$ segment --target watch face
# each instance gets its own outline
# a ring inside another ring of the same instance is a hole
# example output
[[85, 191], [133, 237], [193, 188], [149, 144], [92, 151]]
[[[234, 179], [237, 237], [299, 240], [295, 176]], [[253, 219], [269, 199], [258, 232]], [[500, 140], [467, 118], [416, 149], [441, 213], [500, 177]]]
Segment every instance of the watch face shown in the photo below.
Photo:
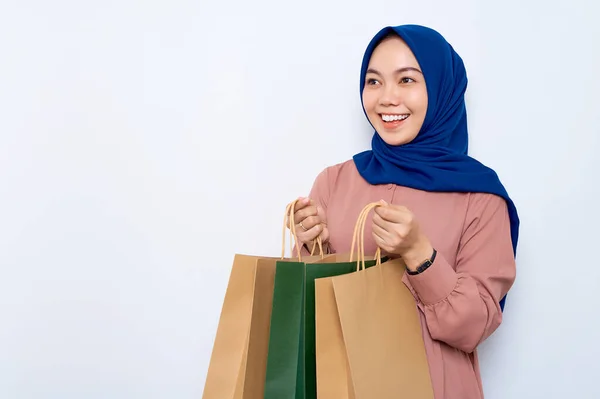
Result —
[[432, 263], [430, 260], [426, 260], [417, 270], [420, 272], [422, 272], [428, 268]]
[[431, 259], [425, 260], [420, 266], [419, 265], [415, 271], [411, 271], [407, 269], [408, 273], [412, 275], [415, 275], [423, 272], [432, 265], [437, 253], [438, 252], [434, 249]]

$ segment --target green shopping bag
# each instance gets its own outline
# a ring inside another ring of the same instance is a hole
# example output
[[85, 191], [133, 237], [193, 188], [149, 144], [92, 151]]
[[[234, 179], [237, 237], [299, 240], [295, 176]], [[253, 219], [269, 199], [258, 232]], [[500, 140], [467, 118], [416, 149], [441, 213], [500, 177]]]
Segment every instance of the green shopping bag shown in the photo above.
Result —
[[[329, 258], [322, 262], [306, 264], [302, 262], [278, 261], [276, 266], [272, 307], [264, 399], [316, 399], [316, 360], [315, 337], [315, 279], [323, 277], [331, 277], [356, 272], [357, 262], [331, 262]], [[375, 260], [366, 262], [366, 267], [375, 266]]]
[[[360, 240], [356, 225], [351, 253], [334, 255], [313, 263], [302, 262], [301, 257], [296, 261], [285, 260], [277, 261], [275, 272], [266, 374], [264, 399], [317, 399], [316, 375], [315, 278], [331, 277], [357, 272], [357, 261], [351, 261], [355, 242]], [[365, 261], [364, 268], [375, 266], [375, 260]], [[291, 219], [290, 228], [295, 236], [295, 222]], [[290, 216], [294, 214], [292, 205]], [[358, 248], [359, 254], [362, 248]]]

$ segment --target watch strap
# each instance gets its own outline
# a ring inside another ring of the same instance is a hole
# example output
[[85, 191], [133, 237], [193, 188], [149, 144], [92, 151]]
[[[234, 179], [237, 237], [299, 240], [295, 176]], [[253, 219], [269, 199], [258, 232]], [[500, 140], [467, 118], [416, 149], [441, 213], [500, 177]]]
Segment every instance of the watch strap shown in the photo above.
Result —
[[415, 271], [410, 270], [407, 268], [406, 270], [409, 275], [417, 275], [422, 273], [426, 270], [432, 265], [435, 260], [437, 253], [436, 249], [434, 248], [431, 256], [430, 259], [425, 260]]

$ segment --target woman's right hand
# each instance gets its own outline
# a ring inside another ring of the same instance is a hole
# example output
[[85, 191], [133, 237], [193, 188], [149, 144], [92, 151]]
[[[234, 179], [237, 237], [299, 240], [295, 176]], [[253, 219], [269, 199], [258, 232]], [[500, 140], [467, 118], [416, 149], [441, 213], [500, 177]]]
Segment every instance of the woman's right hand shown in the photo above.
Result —
[[307, 245], [310, 247], [315, 239], [320, 236], [323, 244], [327, 243], [329, 239], [329, 232], [323, 217], [324, 213], [323, 209], [308, 198], [300, 198], [295, 205], [295, 210], [294, 215], [296, 234], [299, 242]]

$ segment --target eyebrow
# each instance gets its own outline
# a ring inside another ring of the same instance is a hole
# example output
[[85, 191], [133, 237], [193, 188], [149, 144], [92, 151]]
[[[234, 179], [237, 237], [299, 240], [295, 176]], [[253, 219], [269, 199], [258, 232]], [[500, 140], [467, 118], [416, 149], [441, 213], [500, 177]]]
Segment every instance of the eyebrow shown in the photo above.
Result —
[[[395, 71], [396, 74], [410, 71], [419, 72], [417, 73], [424, 74], [418, 68], [410, 67], [402, 67], [404, 68], [400, 68]], [[369, 73], [376, 74], [380, 76], [382, 76], [382, 74], [378, 71], [374, 69], [370, 68], [366, 71], [367, 75]]]

